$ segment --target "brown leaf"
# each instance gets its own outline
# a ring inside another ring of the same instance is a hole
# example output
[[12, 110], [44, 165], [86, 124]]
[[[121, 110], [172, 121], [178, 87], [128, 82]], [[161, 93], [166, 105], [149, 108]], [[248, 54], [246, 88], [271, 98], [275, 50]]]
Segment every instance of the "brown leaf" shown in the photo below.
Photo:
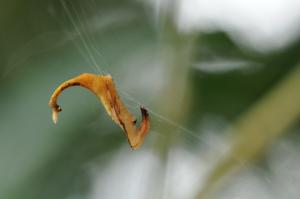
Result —
[[140, 107], [142, 116], [142, 119], [140, 127], [136, 127], [136, 120], [128, 110], [123, 103], [118, 95], [111, 75], [101, 75], [89, 74], [85, 73], [78, 76], [63, 83], [55, 90], [50, 99], [49, 104], [53, 111], [52, 118], [54, 123], [56, 123], [58, 118], [58, 113], [62, 110], [57, 103], [57, 99], [61, 92], [67, 88], [74, 86], [81, 86], [88, 89], [96, 95], [101, 101], [105, 108], [107, 112], [114, 122], [118, 124], [124, 131], [128, 139], [128, 141], [132, 149], [137, 149], [143, 142], [144, 138], [148, 132], [150, 125], [150, 120], [149, 115], [147, 111], [144, 107]]

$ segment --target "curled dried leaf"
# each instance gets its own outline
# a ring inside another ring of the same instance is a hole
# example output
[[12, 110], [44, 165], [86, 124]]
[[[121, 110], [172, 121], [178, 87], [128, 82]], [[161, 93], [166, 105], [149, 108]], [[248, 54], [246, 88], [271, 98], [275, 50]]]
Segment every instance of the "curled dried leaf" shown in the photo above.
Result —
[[128, 141], [132, 149], [137, 149], [142, 144], [144, 139], [148, 132], [150, 127], [150, 120], [149, 115], [147, 111], [144, 107], [140, 107], [142, 116], [140, 127], [136, 127], [136, 120], [133, 116], [128, 110], [123, 103], [117, 93], [117, 91], [112, 78], [111, 75], [102, 75], [88, 74], [84, 73], [74, 78], [64, 82], [55, 90], [50, 99], [49, 104], [52, 110], [52, 118], [54, 123], [57, 123], [58, 113], [62, 111], [60, 107], [57, 103], [57, 99], [61, 92], [67, 88], [74, 86], [80, 86], [85, 88], [89, 90], [95, 94], [101, 101], [105, 108], [107, 112], [114, 122], [120, 126], [124, 131], [128, 139]]

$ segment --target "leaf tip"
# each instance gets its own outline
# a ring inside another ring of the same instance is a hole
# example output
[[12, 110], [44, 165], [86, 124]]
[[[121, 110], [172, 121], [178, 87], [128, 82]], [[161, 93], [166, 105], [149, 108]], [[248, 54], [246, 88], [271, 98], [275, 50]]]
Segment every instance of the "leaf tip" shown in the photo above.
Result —
[[52, 119], [54, 124], [57, 124], [58, 118], [58, 112], [57, 111], [53, 111], [52, 114]]

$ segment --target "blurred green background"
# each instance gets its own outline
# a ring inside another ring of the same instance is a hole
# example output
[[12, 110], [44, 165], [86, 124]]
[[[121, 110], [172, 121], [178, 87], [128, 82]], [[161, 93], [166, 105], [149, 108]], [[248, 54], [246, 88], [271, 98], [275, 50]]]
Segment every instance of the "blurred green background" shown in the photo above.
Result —
[[[247, 24], [247, 17], [239, 16], [244, 11], [233, 1], [224, 2], [225, 7], [216, 7], [215, 13], [221, 13], [239, 20], [246, 28], [246, 33], [239, 31], [239, 26], [220, 20], [214, 21], [210, 17], [214, 15], [204, 11], [206, 1], [143, 1], [89, 0], [85, 1], [57, 0], [37, 1], [1, 0], [0, 5], [0, 86], [1, 90], [0, 151], [0, 199], [39, 199], [166, 198], [244, 198], [300, 198], [300, 172], [299, 133], [300, 99], [300, 35], [298, 29], [300, 14], [296, 12], [299, 4], [286, 8], [292, 13], [293, 23], [285, 22], [280, 8], [284, 7], [271, 2], [253, 12], [249, 11], [250, 15], [257, 16], [262, 13], [275, 13], [282, 21], [266, 17], [268, 21], [276, 23], [281, 32], [270, 37], [259, 37], [263, 30], [270, 30], [265, 25], [254, 27]], [[71, 88], [60, 95], [59, 102], [63, 110], [56, 126], [51, 122], [51, 111], [47, 104], [54, 89], [65, 80], [86, 72], [112, 75], [122, 98], [130, 110], [140, 119], [139, 106], [143, 105], [149, 110], [151, 119], [151, 130], [141, 148], [135, 151], [131, 150], [121, 129], [112, 122], [95, 96], [81, 88]], [[203, 26], [197, 26], [197, 19], [208, 19]], [[199, 13], [207, 13], [206, 17], [193, 19]], [[234, 8], [236, 12], [224, 12], [229, 8]], [[279, 24], [292, 24], [281, 28]]]

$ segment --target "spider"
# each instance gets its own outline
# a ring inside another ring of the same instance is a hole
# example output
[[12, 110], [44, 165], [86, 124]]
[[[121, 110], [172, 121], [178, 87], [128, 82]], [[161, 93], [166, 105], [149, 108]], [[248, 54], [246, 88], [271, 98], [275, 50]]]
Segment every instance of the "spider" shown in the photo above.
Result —
[[120, 126], [126, 134], [129, 144], [132, 149], [136, 149], [140, 147], [143, 143], [144, 139], [148, 132], [150, 127], [150, 118], [147, 110], [142, 106], [140, 108], [142, 116], [140, 127], [136, 127], [136, 121], [137, 121], [124, 105], [117, 93], [117, 91], [112, 78], [111, 75], [98, 75], [94, 74], [84, 73], [72, 79], [68, 80], [64, 82], [58, 87], [56, 89], [50, 98], [49, 105], [52, 110], [52, 118], [54, 123], [56, 124], [58, 119], [58, 113], [62, 111], [60, 107], [57, 103], [57, 99], [64, 89], [75, 86], [80, 86], [85, 88], [94, 93], [100, 100], [104, 106], [108, 114], [116, 124]]

